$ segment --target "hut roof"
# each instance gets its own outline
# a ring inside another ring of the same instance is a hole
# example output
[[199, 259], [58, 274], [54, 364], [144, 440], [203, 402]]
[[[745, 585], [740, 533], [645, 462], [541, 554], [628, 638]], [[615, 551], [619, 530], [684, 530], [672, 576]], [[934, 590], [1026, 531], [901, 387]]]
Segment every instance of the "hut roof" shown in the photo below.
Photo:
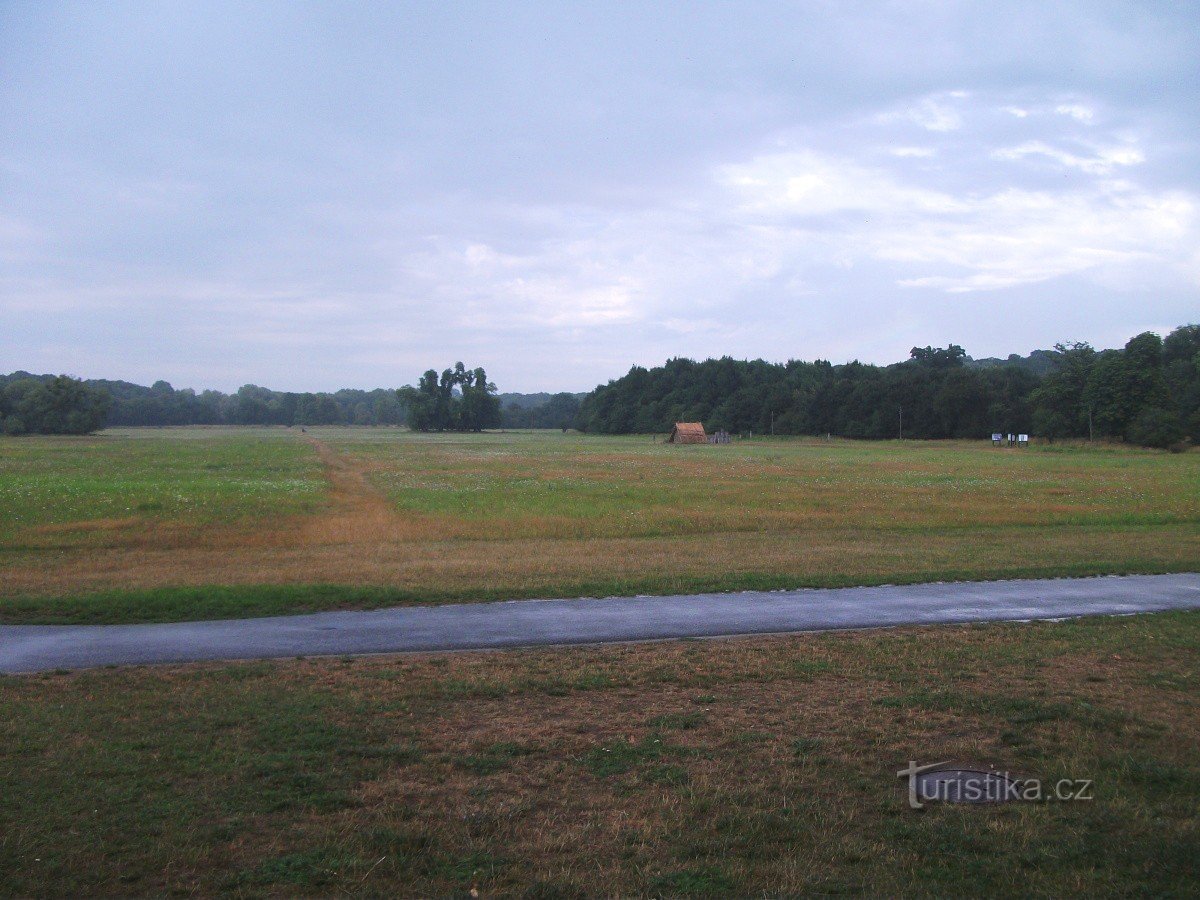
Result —
[[668, 441], [672, 443], [707, 443], [707, 436], [701, 423], [681, 423], [675, 423]]

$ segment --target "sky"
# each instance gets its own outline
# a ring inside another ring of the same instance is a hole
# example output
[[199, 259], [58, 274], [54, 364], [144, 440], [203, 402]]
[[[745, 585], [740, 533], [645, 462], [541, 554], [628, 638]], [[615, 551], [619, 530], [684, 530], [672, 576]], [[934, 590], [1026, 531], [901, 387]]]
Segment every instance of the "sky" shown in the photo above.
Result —
[[395, 387], [458, 361], [485, 368], [502, 391], [581, 390], [676, 356], [896, 362], [917, 346], [960, 344], [975, 358], [1028, 352], [1066, 339], [1120, 347], [1131, 335], [1200, 319], [1200, 3], [660, 2], [76, 2], [0, 1], [0, 367], [228, 390], [249, 382], [283, 390]]

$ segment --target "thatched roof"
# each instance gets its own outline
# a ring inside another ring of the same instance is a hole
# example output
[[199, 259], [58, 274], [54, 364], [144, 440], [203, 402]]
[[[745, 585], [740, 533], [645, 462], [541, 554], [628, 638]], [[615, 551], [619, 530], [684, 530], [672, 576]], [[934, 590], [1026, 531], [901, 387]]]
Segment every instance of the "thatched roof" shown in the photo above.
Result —
[[668, 441], [672, 443], [707, 443], [707, 436], [701, 423], [676, 423], [673, 428]]

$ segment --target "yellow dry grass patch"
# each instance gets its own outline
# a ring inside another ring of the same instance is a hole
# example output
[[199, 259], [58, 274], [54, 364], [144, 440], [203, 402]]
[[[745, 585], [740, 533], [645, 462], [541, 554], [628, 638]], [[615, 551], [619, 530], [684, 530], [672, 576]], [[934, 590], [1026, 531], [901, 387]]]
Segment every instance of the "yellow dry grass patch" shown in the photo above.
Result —
[[78, 533], [91, 533], [98, 532], [105, 533], [121, 531], [127, 531], [144, 527], [144, 520], [138, 517], [122, 517], [85, 520], [74, 522], [58, 523], [39, 526], [33, 529], [34, 534], [41, 535], [58, 535]]
[[958, 577], [1002, 577], [1006, 572], [1051, 571], [1112, 561], [1113, 567], [1190, 567], [1200, 558], [1200, 540], [1191, 530], [1165, 528], [1154, 532], [1041, 529], [1000, 530], [990, 533], [948, 531], [940, 534], [866, 533], [843, 530], [692, 535], [641, 539], [531, 539], [471, 541], [373, 539], [361, 519], [340, 531], [335, 516], [321, 521], [334, 531], [323, 540], [321, 528], [305, 528], [306, 543], [286, 544], [279, 533], [226, 535], [211, 546], [98, 547], [64, 557], [46, 556], [3, 569], [5, 591], [12, 594], [55, 595], [118, 588], [148, 588], [164, 585], [341, 583], [456, 592], [488, 591], [505, 584], [518, 594], [550, 596], [579, 584], [616, 579], [700, 579], [715, 572], [727, 577], [768, 572], [803, 581], [823, 577], [870, 581], [882, 579], [911, 580], [929, 573], [959, 572]]

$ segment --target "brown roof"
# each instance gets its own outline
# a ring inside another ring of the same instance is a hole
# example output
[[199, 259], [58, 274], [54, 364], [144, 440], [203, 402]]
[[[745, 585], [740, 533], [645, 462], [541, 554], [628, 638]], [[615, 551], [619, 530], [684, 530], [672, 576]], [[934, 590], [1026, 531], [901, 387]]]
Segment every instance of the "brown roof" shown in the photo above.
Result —
[[674, 443], [707, 443], [707, 436], [701, 423], [675, 423], [668, 441]]

